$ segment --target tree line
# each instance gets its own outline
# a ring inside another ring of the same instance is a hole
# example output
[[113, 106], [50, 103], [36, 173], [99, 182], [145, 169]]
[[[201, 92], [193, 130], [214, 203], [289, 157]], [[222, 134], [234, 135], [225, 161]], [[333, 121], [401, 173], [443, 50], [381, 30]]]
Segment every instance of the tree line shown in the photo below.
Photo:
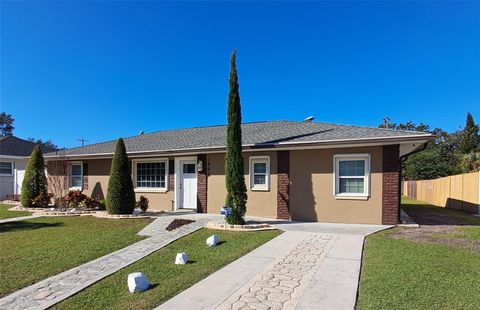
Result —
[[480, 170], [480, 145], [479, 126], [475, 123], [471, 113], [467, 113], [465, 125], [462, 129], [450, 133], [439, 128], [432, 129], [429, 125], [422, 123], [416, 124], [411, 121], [399, 124], [391, 123], [389, 117], [385, 118], [383, 122], [379, 127], [384, 128], [400, 130], [408, 130], [432, 133], [436, 135], [435, 140], [429, 142], [424, 150], [413, 154], [407, 157], [402, 163], [402, 176], [407, 180], [433, 179], [462, 173], [475, 172]]

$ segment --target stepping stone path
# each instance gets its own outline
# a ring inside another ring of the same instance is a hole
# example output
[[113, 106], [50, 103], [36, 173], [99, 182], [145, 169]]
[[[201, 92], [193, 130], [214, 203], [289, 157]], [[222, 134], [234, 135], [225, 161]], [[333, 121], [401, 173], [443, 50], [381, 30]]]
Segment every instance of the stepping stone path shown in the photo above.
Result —
[[284, 309], [294, 300], [296, 293], [299, 294], [300, 288], [306, 286], [304, 283], [308, 281], [312, 276], [316, 267], [323, 257], [328, 244], [332, 239], [334, 235], [324, 234], [314, 234], [303, 240], [294, 250], [276, 264], [269, 270], [260, 275], [260, 278], [253, 283], [248, 285], [240, 290], [244, 292], [235, 299], [229, 308], [233, 310], [264, 309], [264, 310], [275, 309]]
[[[172, 242], [205, 226], [212, 218], [206, 217], [169, 215], [160, 217], [143, 229], [138, 235], [151, 236], [150, 238], [140, 241], [115, 252], [109, 254], [87, 263], [46, 279], [8, 295], [0, 300], [0, 309], [18, 310], [31, 309], [45, 309], [63, 300], [111, 274], [166, 246]], [[178, 228], [172, 231], [166, 231], [166, 228], [174, 218], [191, 218], [196, 221], [189, 224]]]

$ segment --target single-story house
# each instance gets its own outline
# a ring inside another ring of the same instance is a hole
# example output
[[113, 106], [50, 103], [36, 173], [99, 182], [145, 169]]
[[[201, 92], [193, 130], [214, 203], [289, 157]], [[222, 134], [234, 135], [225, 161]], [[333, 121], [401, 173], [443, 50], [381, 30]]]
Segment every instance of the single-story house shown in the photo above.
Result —
[[[400, 174], [399, 165], [401, 158], [423, 147], [426, 143], [435, 137], [430, 133], [394, 130], [313, 122], [283, 121], [250, 122], [242, 125], [245, 178], [248, 190], [247, 215], [261, 217], [310, 221], [379, 224], [394, 224], [398, 223]], [[150, 208], [154, 210], [168, 210], [191, 209], [198, 212], [219, 213], [224, 204], [226, 194], [224, 160], [226, 145], [226, 125], [152, 132], [124, 139], [132, 170], [132, 177], [137, 197], [144, 194], [150, 201]], [[45, 155], [51, 177], [54, 173], [52, 168], [60, 162], [68, 162], [66, 172], [57, 175], [64, 180], [64, 186], [71, 190], [78, 189], [97, 198], [106, 196], [111, 163], [116, 142], [113, 140]]]
[[[20, 195], [24, 175], [28, 160], [36, 144], [37, 143], [12, 136], [0, 136], [0, 200]], [[51, 152], [55, 149], [42, 146], [42, 152]]]

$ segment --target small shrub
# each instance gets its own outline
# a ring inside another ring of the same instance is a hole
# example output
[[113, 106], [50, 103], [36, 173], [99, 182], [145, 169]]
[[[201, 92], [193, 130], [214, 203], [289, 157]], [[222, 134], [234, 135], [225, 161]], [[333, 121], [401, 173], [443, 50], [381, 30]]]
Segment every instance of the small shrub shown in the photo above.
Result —
[[149, 206], [149, 199], [142, 195], [141, 195], [139, 199], [140, 200], [136, 202], [136, 207], [141, 209], [144, 212], [146, 212]]
[[99, 205], [100, 204], [99, 201], [92, 197], [86, 197], [84, 201], [83, 200], [83, 204], [86, 208], [93, 209], [97, 208]]
[[54, 195], [51, 193], [42, 193], [38, 195], [31, 200], [31, 207], [40, 208], [47, 208], [50, 203], [51, 199]]
[[97, 208], [99, 209], [97, 210], [105, 211], [106, 209], [106, 203], [105, 199], [101, 199], [98, 204]]
[[82, 202], [84, 202], [87, 197], [88, 196], [84, 195], [81, 191], [77, 190], [75, 191], [70, 191], [67, 195], [62, 198], [62, 205], [67, 207], [70, 208], [78, 208]]

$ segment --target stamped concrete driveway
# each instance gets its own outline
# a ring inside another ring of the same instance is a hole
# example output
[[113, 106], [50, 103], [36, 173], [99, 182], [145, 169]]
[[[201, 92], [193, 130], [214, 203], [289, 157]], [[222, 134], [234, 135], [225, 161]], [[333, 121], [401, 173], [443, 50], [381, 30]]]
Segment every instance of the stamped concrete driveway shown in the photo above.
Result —
[[361, 262], [364, 236], [391, 227], [380, 225], [333, 224], [277, 221], [271, 223], [285, 232], [281, 235], [225, 267], [161, 305], [156, 309], [353, 309], [355, 305]]

